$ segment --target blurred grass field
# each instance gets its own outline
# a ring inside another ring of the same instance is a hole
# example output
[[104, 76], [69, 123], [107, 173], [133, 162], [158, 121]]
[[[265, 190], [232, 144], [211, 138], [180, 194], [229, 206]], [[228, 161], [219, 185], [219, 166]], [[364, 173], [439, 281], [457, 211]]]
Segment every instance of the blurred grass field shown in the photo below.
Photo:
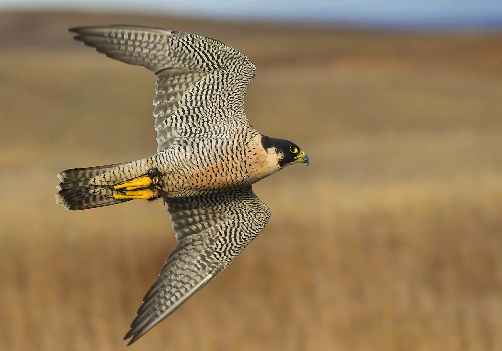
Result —
[[156, 148], [152, 111], [155, 78], [147, 70], [112, 61], [71, 40], [67, 27], [90, 24], [133, 23], [187, 31], [216, 38], [245, 53], [259, 68], [246, 97], [246, 111], [253, 126], [266, 135], [293, 140], [310, 155], [310, 167], [294, 166], [254, 186], [256, 194], [272, 208], [272, 218], [264, 232], [220, 276], [129, 349], [133, 350], [502, 350], [502, 33], [435, 34], [376, 32], [343, 28], [227, 23], [144, 16], [61, 13], [0, 13], [0, 230], [0, 350], [115, 350], [126, 346], [122, 339], [143, 297], [176, 243], [168, 214], [161, 202], [136, 201], [121, 205], [72, 213], [55, 204], [56, 174], [65, 169], [134, 160], [152, 154]]

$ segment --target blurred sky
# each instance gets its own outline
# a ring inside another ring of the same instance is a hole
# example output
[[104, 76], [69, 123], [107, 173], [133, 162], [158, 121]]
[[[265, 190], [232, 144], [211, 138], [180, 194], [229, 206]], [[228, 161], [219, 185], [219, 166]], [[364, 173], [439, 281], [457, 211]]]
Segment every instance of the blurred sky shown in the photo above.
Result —
[[402, 27], [411, 27], [502, 28], [502, 0], [327, 0], [173, 0], [20, 0], [0, 0], [0, 9], [31, 9], [35, 8], [82, 9], [156, 12], [217, 18], [238, 19], [250, 19], [332, 23]]

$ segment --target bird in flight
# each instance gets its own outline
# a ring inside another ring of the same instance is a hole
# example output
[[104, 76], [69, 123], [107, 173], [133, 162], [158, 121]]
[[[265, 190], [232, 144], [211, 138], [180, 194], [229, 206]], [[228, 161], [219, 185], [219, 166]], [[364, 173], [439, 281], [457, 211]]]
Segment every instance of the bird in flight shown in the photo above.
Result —
[[157, 279], [143, 298], [143, 302], [125, 337], [131, 344], [172, 313], [182, 304], [221, 272], [264, 228], [270, 217], [270, 209], [253, 193], [252, 184], [292, 164], [309, 162], [308, 156], [295, 143], [262, 135], [250, 125], [244, 111], [244, 98], [247, 87], [255, 75], [256, 68], [247, 57], [238, 51], [214, 39], [171, 30], [125, 25], [71, 27], [76, 39], [109, 57], [126, 63], [145, 67], [156, 75], [156, 92], [153, 104], [158, 146], [155, 155], [136, 161], [95, 167], [68, 169], [58, 175], [60, 182], [56, 196], [57, 203], [70, 210], [82, 210], [121, 203], [136, 199], [152, 200], [162, 198], [167, 205], [178, 243], [166, 262]]

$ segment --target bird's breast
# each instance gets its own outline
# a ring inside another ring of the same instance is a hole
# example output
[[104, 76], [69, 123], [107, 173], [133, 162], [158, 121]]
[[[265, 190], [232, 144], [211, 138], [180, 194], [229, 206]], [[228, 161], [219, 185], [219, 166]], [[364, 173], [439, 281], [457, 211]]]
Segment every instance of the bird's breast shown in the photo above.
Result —
[[261, 136], [255, 132], [247, 139], [244, 132], [235, 140], [227, 139], [220, 143], [214, 142], [207, 142], [204, 148], [197, 148], [181, 151], [174, 148], [166, 151], [164, 164], [169, 165], [165, 172], [166, 176], [164, 184], [166, 193], [176, 196], [186, 196], [231, 187], [251, 184], [279, 170], [276, 158], [271, 158], [261, 143]]
[[211, 190], [229, 187], [249, 183], [249, 177], [247, 176], [245, 168], [240, 160], [232, 160], [219, 161], [211, 165], [192, 172], [185, 177], [185, 187], [187, 188], [201, 190]]

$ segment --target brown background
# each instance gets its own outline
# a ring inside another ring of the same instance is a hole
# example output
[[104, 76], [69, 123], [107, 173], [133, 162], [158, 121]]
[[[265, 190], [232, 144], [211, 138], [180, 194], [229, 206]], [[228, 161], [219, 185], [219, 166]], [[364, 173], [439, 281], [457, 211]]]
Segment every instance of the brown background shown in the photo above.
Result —
[[502, 350], [502, 34], [468, 32], [457, 34], [380, 32], [356, 29], [191, 20], [170, 17], [36, 12], [0, 14], [0, 350], [116, 350], [126, 346], [122, 339], [142, 299], [175, 244], [168, 214], [160, 202], [136, 201], [122, 205], [81, 212], [69, 212], [54, 203], [56, 174], [64, 169], [135, 160], [155, 153], [156, 145], [151, 113], [155, 79], [147, 70], [112, 61], [75, 42], [66, 28], [79, 25], [122, 23], [150, 25], [214, 37], [244, 52], [259, 68], [246, 99], [246, 111], [252, 124], [264, 134], [294, 141], [310, 155], [311, 167], [294, 166], [254, 186], [257, 195], [271, 207], [273, 216], [267, 228], [224, 273], [133, 346], [132, 350]]

